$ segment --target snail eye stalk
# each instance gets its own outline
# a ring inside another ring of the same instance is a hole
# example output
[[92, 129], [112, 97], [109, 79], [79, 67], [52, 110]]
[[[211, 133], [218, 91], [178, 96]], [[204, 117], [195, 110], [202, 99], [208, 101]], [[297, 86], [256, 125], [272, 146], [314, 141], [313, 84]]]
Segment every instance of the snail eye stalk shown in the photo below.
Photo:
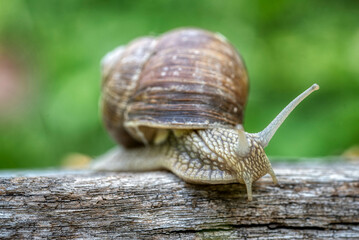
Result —
[[315, 84], [314, 84], [298, 96], [285, 107], [275, 118], [264, 130], [256, 134], [259, 136], [262, 147], [265, 148], [269, 143], [275, 133], [284, 121], [300, 102], [302, 101], [313, 92], [319, 89], [319, 85]]

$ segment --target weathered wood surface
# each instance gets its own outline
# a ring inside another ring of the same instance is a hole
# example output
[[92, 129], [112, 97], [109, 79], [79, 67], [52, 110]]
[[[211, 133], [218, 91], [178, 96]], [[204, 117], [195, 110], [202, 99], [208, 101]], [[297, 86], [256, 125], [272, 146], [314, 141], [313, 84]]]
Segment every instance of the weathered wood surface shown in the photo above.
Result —
[[359, 164], [340, 163], [332, 164], [278, 164], [273, 166], [280, 184], [275, 187], [267, 175], [253, 186], [253, 202], [247, 202], [244, 186], [238, 184], [207, 186], [192, 185], [185, 183], [170, 173], [163, 171], [143, 173], [95, 173], [88, 171], [57, 171], [0, 172], [0, 239], [23, 239], [40, 238], [72, 239], [107, 239], [111, 238], [130, 239], [234, 239], [238, 238], [259, 239], [359, 239]]

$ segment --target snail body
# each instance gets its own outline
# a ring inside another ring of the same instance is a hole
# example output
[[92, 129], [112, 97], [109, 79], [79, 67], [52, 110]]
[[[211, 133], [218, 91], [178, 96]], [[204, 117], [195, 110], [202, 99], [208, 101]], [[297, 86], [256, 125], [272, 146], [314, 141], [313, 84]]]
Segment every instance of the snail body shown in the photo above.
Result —
[[144, 37], [134, 40], [126, 46], [122, 46], [107, 54], [102, 61], [102, 113], [105, 125], [110, 135], [122, 146], [101, 157], [93, 166], [96, 170], [141, 171], [159, 169], [168, 169], [187, 182], [199, 184], [221, 184], [238, 182], [246, 185], [249, 200], [252, 200], [252, 183], [269, 172], [275, 184], [277, 180], [264, 150], [277, 129], [298, 103], [319, 87], [315, 84], [296, 98], [261, 132], [252, 134], [243, 130], [243, 118], [248, 92], [248, 75], [243, 60], [231, 44], [221, 35], [198, 29], [185, 28], [171, 31], [158, 37]]

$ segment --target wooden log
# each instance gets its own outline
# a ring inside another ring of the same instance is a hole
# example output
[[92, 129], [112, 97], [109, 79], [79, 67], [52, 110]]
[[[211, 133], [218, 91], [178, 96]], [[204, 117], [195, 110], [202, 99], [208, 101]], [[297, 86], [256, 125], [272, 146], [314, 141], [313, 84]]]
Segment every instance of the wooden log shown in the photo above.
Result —
[[268, 175], [254, 184], [252, 202], [247, 201], [244, 186], [239, 184], [219, 185], [193, 185], [185, 183], [169, 172], [162, 171], [141, 173], [126, 173], [54, 170], [46, 171], [0, 172], [0, 239], [31, 239], [35, 238], [78, 239], [179, 239], [235, 239], [239, 238], [258, 239], [359, 239], [359, 164], [341, 162], [332, 164], [305, 163], [285, 164], [273, 164], [280, 184], [275, 186]]

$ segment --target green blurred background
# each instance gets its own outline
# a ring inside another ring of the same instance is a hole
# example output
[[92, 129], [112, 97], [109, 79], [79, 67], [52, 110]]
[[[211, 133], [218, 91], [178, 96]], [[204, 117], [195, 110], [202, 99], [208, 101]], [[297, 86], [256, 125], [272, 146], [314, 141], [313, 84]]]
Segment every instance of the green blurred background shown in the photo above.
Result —
[[149, 1], [94, 1], [66, 0], [50, 1], [0, 0], [0, 168], [26, 168], [58, 166], [75, 153], [93, 157], [103, 153], [114, 145], [102, 126], [98, 105], [100, 90], [100, 59], [110, 50], [142, 35], [157, 35], [176, 27], [194, 26], [221, 33], [228, 38], [240, 52], [245, 60], [250, 75], [250, 93], [245, 118], [245, 129], [249, 132], [255, 132], [263, 129], [288, 102], [313, 83], [318, 83], [321, 88], [302, 103], [278, 131], [267, 150], [268, 156], [309, 157], [340, 155], [346, 152], [354, 153], [359, 143], [359, 1], [289, 1], [235, 1], [207, 0]]

